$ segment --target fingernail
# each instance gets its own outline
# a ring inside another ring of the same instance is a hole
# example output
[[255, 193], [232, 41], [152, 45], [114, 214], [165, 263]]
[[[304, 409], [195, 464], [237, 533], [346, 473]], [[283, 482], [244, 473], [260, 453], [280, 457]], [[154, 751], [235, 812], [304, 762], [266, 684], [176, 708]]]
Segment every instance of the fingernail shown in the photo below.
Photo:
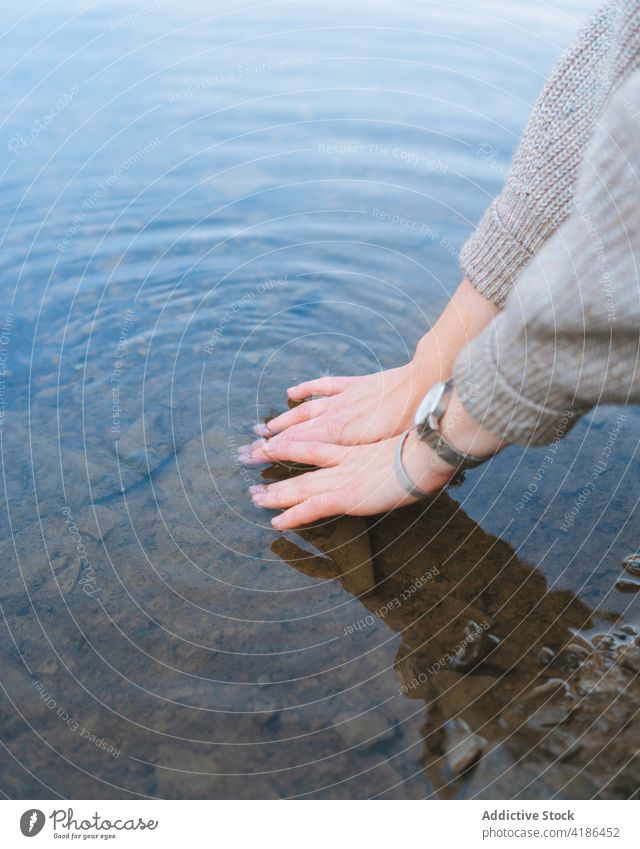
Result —
[[265, 462], [264, 460], [256, 458], [252, 456], [252, 451], [247, 453], [238, 453], [236, 456], [237, 461], [242, 465], [247, 466], [252, 466], [264, 464]]
[[272, 526], [277, 529], [280, 529], [284, 523], [284, 522], [280, 516], [276, 516], [278, 517], [274, 517], [271, 521]]
[[253, 427], [253, 431], [259, 436], [264, 437], [271, 435], [271, 433], [267, 425], [262, 424], [258, 424]]
[[240, 461], [244, 466], [248, 467], [252, 467], [260, 465], [265, 465], [266, 461], [262, 459], [250, 457], [243, 457]]
[[237, 449], [237, 453], [240, 454], [246, 454], [250, 455], [252, 451], [252, 446], [251, 444], [248, 444], [240, 446]]
[[266, 493], [266, 486], [258, 484], [260, 485], [253, 485], [249, 487], [249, 493], [253, 496]]

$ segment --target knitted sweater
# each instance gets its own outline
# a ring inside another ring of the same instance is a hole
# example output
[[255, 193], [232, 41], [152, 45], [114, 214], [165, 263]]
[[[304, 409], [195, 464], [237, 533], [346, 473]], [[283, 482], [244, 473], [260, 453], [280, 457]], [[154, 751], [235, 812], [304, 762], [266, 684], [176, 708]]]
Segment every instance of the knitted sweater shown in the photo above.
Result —
[[598, 404], [640, 403], [640, 285], [640, 70], [640, 0], [612, 0], [583, 28], [545, 85], [514, 157], [505, 187], [460, 253], [465, 276], [487, 297], [504, 308], [495, 320], [461, 353], [454, 368], [454, 382], [468, 411], [487, 428], [510, 442], [541, 444], [552, 440], [558, 430], [566, 431], [580, 415]]

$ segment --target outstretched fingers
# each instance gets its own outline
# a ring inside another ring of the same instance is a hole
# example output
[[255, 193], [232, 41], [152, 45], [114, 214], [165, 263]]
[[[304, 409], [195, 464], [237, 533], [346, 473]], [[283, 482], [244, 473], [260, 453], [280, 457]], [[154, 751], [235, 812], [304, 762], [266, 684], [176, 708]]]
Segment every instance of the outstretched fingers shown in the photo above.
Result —
[[326, 471], [318, 471], [305, 473], [292, 478], [267, 485], [262, 484], [250, 487], [249, 491], [253, 501], [257, 506], [269, 509], [287, 509], [327, 490]]
[[[255, 466], [276, 461], [290, 460], [315, 465], [322, 465], [333, 462], [333, 455], [329, 449], [344, 449], [348, 446], [341, 446], [337, 438], [328, 426], [323, 426], [321, 418], [316, 419], [293, 426], [280, 434], [269, 439], [262, 438], [238, 447], [236, 456], [238, 461], [247, 466]], [[298, 459], [288, 455], [288, 451], [293, 450], [298, 451], [297, 443], [305, 443], [304, 456], [309, 457], [308, 451], [314, 451], [318, 453], [323, 450], [316, 447], [316, 443], [322, 443], [327, 446], [327, 453], [320, 457], [321, 462], [308, 459]], [[329, 460], [323, 459], [325, 455]]]
[[260, 436], [269, 436], [277, 434], [289, 427], [308, 420], [322, 413], [326, 407], [327, 402], [326, 399], [315, 399], [317, 400], [308, 401], [270, 420], [267, 425], [258, 425], [254, 427], [254, 431]]
[[351, 382], [353, 378], [349, 377], [325, 376], [298, 384], [287, 389], [287, 393], [289, 398], [294, 401], [301, 401], [314, 395], [327, 396], [331, 396], [339, 393], [345, 390]]
[[297, 442], [316, 441], [337, 444], [341, 443], [339, 418], [337, 416], [331, 417], [325, 413], [317, 417], [290, 427], [270, 439], [275, 445], [283, 441], [293, 441]]
[[329, 493], [314, 496], [300, 504], [286, 510], [271, 520], [272, 526], [278, 530], [288, 530], [323, 519], [340, 515], [342, 511], [337, 493]]
[[285, 439], [279, 441], [269, 440], [253, 447], [251, 457], [252, 461], [259, 462], [294, 462], [321, 467], [332, 466], [340, 462], [348, 449], [342, 446], [312, 441], [298, 441]]
[[291, 528], [316, 519], [336, 515], [341, 512], [340, 488], [331, 489], [337, 483], [332, 470], [325, 469], [303, 474], [293, 478], [268, 485], [260, 485], [249, 488], [255, 506], [270, 509], [282, 509], [286, 512], [272, 520], [272, 525], [279, 529]]

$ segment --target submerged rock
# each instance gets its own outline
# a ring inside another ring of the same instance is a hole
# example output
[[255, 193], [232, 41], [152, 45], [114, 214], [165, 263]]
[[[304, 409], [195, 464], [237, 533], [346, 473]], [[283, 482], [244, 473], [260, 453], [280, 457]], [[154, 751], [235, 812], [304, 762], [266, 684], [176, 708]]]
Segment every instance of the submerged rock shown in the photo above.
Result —
[[634, 644], [619, 648], [618, 657], [623, 666], [636, 673], [640, 673], [640, 645], [634, 643]]
[[95, 504], [89, 507], [83, 509], [73, 516], [79, 530], [99, 542], [103, 541], [107, 534], [122, 521], [127, 519], [126, 511], [120, 503], [114, 506], [108, 506], [100, 504]]
[[77, 557], [62, 557], [52, 560], [50, 564], [54, 574], [55, 583], [64, 594], [68, 594], [72, 592], [76, 584], [80, 572], [81, 560]]
[[541, 667], [547, 666], [553, 662], [555, 657], [555, 652], [549, 646], [543, 646], [538, 655], [538, 662]]
[[632, 576], [640, 578], [640, 551], [630, 555], [623, 560], [622, 565], [624, 570]]
[[464, 627], [464, 640], [461, 646], [455, 654], [451, 656], [449, 663], [450, 667], [458, 671], [467, 671], [472, 669], [482, 662], [499, 643], [497, 636], [489, 634], [485, 629], [473, 620], [468, 620]]
[[486, 746], [486, 740], [472, 731], [469, 725], [462, 718], [456, 717], [444, 723], [443, 734], [443, 743], [445, 759], [452, 772], [457, 776], [469, 770], [480, 758]]
[[139, 417], [124, 433], [118, 440], [116, 444], [116, 452], [119, 459], [139, 474], [144, 477], [150, 474], [162, 463], [174, 453], [174, 437], [171, 419], [169, 412], [148, 413]]
[[582, 742], [569, 732], [563, 729], [555, 728], [553, 733], [545, 735], [541, 743], [539, 748], [552, 757], [562, 762], [567, 762], [577, 756], [583, 747]]
[[368, 748], [374, 748], [381, 744], [388, 744], [401, 735], [401, 729], [397, 726], [390, 725], [386, 717], [375, 710], [371, 710], [358, 716], [342, 716], [335, 720], [333, 726], [345, 745], [349, 749], [361, 746]]
[[633, 593], [640, 592], [640, 581], [625, 578], [621, 578], [616, 582], [615, 587], [619, 591], [627, 593]]
[[528, 732], [541, 733], [566, 722], [575, 706], [575, 699], [569, 692], [566, 682], [561, 678], [552, 678], [538, 685], [513, 702], [504, 712], [502, 716], [502, 722], [507, 728], [520, 730], [525, 728]]

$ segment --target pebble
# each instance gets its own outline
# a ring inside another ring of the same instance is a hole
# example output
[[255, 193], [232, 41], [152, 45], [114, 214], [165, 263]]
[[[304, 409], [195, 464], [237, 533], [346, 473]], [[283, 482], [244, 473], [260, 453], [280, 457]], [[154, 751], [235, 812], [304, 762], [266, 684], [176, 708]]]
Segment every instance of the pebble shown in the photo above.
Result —
[[548, 704], [544, 704], [530, 715], [527, 720], [527, 724], [531, 729], [542, 730], [559, 725], [567, 720], [571, 712], [571, 707], [562, 702], [553, 702]]
[[484, 738], [474, 733], [466, 722], [458, 717], [446, 722], [444, 726], [444, 743], [446, 762], [454, 774], [458, 776], [465, 772], [479, 760], [487, 744]]
[[561, 729], [556, 729], [546, 737], [542, 745], [546, 752], [560, 761], [565, 762], [569, 760], [579, 752], [583, 747], [582, 742], [578, 740], [570, 733]]
[[460, 672], [467, 671], [478, 665], [496, 646], [500, 642], [497, 637], [486, 632], [474, 620], [468, 620], [464, 628], [465, 639], [469, 640], [450, 659], [449, 665], [453, 669]]
[[632, 671], [636, 673], [640, 672], [640, 645], [635, 644], [624, 647], [620, 650], [618, 656], [623, 665]]
[[55, 658], [52, 657], [47, 659], [42, 663], [38, 665], [35, 671], [40, 675], [47, 675], [52, 676], [58, 671], [59, 667], [57, 662]]
[[624, 570], [635, 577], [640, 577], [640, 551], [630, 555], [623, 560], [622, 565]]
[[[65, 594], [71, 593], [75, 586], [80, 572], [81, 560], [77, 557], [62, 557], [51, 561], [50, 565], [55, 577], [55, 582], [61, 591]], [[46, 582], [47, 589], [51, 590], [50, 582]]]
[[640, 581], [633, 580], [624, 578], [621, 578], [616, 582], [615, 587], [619, 591], [627, 593], [633, 593], [640, 592]]
[[576, 669], [587, 660], [589, 653], [584, 647], [575, 643], [570, 643], [561, 653], [559, 657], [560, 665], [563, 670], [571, 670]]
[[555, 653], [551, 648], [544, 646], [538, 654], [538, 662], [540, 666], [547, 666], [553, 661], [555, 657]]
[[522, 701], [529, 701], [539, 697], [547, 696], [552, 693], [559, 691], [566, 692], [567, 686], [566, 682], [560, 678], [552, 678], [547, 681], [537, 686], [523, 696]]

